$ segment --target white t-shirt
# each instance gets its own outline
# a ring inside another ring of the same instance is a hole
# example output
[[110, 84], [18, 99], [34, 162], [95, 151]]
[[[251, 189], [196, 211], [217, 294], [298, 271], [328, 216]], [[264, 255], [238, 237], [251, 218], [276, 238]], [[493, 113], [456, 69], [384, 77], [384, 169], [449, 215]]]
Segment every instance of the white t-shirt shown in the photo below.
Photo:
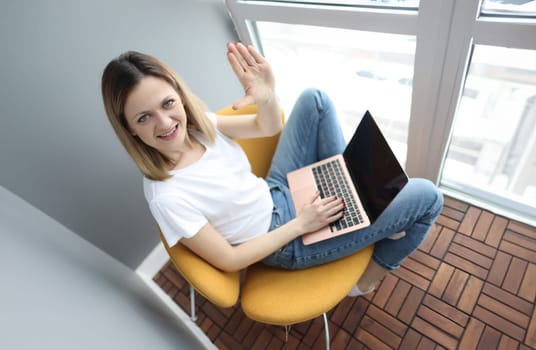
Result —
[[[239, 145], [218, 130], [215, 143], [211, 145], [198, 133], [192, 135], [206, 147], [204, 155], [195, 163], [183, 169], [170, 171], [172, 177], [163, 181], [154, 181], [147, 178], [143, 180], [145, 196], [152, 214], [160, 227], [169, 246], [174, 246], [182, 237], [191, 238], [208, 222], [231, 244], [239, 244], [267, 232], [271, 221], [273, 203], [267, 183], [253, 174], [249, 163], [245, 154]], [[216, 125], [216, 115], [208, 114], [212, 122]]]

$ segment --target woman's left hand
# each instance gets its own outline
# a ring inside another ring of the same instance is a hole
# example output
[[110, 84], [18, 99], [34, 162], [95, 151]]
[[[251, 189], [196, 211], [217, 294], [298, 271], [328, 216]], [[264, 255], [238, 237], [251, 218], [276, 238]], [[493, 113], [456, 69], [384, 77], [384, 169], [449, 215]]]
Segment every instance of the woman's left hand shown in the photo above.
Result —
[[229, 62], [245, 91], [245, 96], [240, 99], [233, 104], [233, 109], [239, 109], [248, 105], [254, 104], [261, 105], [269, 103], [275, 100], [275, 81], [272, 70], [269, 64], [259, 52], [251, 45], [246, 46], [241, 43], [230, 43], [227, 45], [228, 51], [227, 55]]

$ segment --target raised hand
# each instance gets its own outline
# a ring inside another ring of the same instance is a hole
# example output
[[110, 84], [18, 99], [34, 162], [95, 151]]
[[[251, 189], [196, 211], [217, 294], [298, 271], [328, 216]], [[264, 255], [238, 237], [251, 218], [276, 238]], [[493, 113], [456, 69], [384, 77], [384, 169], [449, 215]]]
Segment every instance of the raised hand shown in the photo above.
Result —
[[270, 103], [275, 97], [275, 81], [272, 70], [269, 64], [259, 52], [251, 45], [246, 46], [240, 43], [229, 43], [227, 46], [228, 50], [227, 57], [232, 68], [244, 89], [245, 96], [238, 100], [233, 105], [233, 109], [239, 109], [248, 105], [255, 104], [260, 105]]

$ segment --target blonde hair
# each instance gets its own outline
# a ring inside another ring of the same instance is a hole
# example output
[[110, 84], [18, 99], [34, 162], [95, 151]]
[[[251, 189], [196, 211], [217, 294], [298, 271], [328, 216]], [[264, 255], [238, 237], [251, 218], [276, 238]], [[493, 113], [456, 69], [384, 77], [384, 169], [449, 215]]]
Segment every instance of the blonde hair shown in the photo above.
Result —
[[142, 173], [149, 179], [161, 181], [171, 177], [167, 169], [172, 165], [171, 160], [160, 152], [144, 143], [141, 139], [130, 132], [124, 112], [125, 103], [130, 93], [145, 76], [153, 76], [164, 80], [171, 85], [179, 95], [183, 103], [187, 117], [187, 131], [196, 130], [202, 134], [209, 143], [213, 143], [216, 135], [215, 127], [206, 114], [207, 109], [201, 100], [193, 94], [179, 76], [168, 66], [154, 57], [149, 55], [133, 51], [129, 51], [121, 55], [109, 63], [104, 70], [101, 82], [101, 89], [105, 111], [114, 130], [119, 139]]

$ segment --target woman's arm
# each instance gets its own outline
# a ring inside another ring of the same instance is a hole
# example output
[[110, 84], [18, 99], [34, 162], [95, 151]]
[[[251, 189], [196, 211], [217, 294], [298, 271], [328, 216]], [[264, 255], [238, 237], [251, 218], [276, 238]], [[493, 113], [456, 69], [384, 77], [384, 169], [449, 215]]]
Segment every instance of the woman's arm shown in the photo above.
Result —
[[309, 232], [315, 231], [341, 218], [343, 214], [344, 204], [342, 200], [335, 197], [320, 199], [317, 192], [309, 203], [304, 206], [298, 217], [270, 232], [262, 235], [236, 246], [230, 245], [210, 224], [206, 224], [197, 234], [190, 238], [183, 238], [180, 242], [212, 265], [224, 271], [239, 271], [273, 253], [295, 238]]
[[218, 127], [223, 133], [232, 138], [250, 138], [268, 136], [272, 136], [282, 129], [281, 108], [275, 95], [275, 80], [269, 63], [251, 46], [245, 46], [239, 42], [238, 44], [228, 43], [228, 60], [233, 70], [244, 89], [245, 96], [240, 99], [233, 104], [233, 109], [239, 109], [256, 103], [258, 110], [256, 115], [228, 116], [218, 116]]

